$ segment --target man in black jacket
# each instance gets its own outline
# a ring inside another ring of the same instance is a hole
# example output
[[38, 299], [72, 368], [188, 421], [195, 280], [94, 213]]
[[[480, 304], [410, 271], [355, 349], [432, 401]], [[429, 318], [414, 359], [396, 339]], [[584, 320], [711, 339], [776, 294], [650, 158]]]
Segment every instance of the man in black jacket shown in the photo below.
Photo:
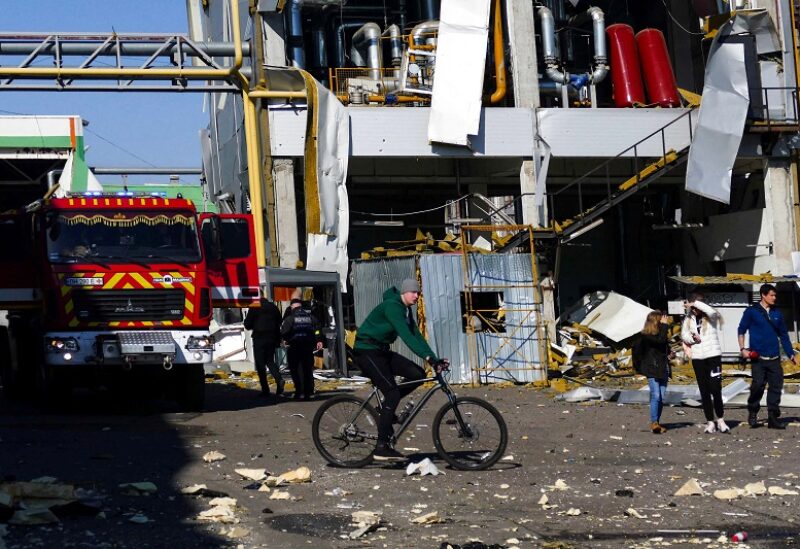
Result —
[[276, 395], [280, 396], [284, 389], [284, 383], [279, 371], [279, 367], [275, 364], [275, 350], [280, 341], [281, 314], [276, 305], [263, 296], [260, 300], [260, 306], [248, 309], [248, 314], [244, 321], [244, 328], [252, 330], [254, 362], [261, 388], [261, 395], [266, 397], [270, 396], [270, 390], [266, 375], [266, 369], [268, 368], [276, 383]]
[[314, 394], [314, 381], [313, 377], [314, 361], [314, 350], [322, 349], [322, 345], [318, 321], [300, 299], [295, 298], [291, 300], [290, 308], [286, 310], [280, 329], [281, 336], [287, 345], [287, 358], [291, 375], [295, 388], [293, 399], [299, 399], [310, 400]]

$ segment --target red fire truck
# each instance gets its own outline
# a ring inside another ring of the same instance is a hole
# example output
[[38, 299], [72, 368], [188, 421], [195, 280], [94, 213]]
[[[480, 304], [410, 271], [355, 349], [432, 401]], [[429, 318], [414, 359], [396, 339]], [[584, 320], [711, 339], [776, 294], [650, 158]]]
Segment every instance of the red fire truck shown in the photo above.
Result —
[[251, 216], [240, 214], [198, 214], [191, 200], [125, 193], [111, 195], [97, 193], [40, 200], [20, 210], [0, 214], [0, 242], [4, 243], [0, 260], [0, 308], [8, 311], [8, 325], [0, 328], [0, 377], [8, 395], [30, 388], [46, 400], [66, 396], [75, 385], [93, 384], [99, 379], [111, 379], [124, 385], [127, 376], [155, 373], [165, 377], [182, 409], [201, 410], [204, 400], [204, 365], [212, 361], [213, 343], [209, 330], [213, 307], [246, 307], [258, 302], [258, 278]]

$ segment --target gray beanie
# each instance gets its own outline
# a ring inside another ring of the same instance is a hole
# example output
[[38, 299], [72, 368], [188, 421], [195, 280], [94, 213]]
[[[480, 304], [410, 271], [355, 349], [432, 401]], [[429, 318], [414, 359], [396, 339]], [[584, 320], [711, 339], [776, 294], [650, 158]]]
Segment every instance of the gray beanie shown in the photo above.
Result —
[[416, 292], [420, 293], [421, 289], [419, 283], [415, 279], [407, 278], [402, 283], [400, 289], [400, 293], [403, 294], [409, 292]]

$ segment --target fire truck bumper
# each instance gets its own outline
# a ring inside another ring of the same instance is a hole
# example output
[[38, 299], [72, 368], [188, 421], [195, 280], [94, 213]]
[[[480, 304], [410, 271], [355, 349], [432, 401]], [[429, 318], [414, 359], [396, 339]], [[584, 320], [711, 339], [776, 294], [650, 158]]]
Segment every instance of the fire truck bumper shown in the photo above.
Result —
[[211, 362], [214, 344], [208, 332], [200, 330], [188, 331], [174, 331], [153, 330], [149, 331], [98, 331], [76, 332], [54, 332], [45, 334], [45, 361], [48, 365], [62, 366], [96, 364], [110, 365], [159, 364], [169, 368], [174, 364], [205, 364]]

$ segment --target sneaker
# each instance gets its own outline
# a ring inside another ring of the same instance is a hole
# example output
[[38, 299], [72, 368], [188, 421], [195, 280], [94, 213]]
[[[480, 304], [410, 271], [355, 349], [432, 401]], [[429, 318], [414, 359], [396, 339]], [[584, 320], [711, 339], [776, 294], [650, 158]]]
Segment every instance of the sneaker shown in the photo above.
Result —
[[653, 434], [661, 434], [665, 433], [667, 429], [661, 425], [657, 422], [652, 422], [650, 426], [651, 430]]
[[721, 433], [729, 433], [731, 432], [730, 428], [722, 418], [717, 419], [717, 430]]
[[406, 457], [390, 446], [386, 445], [378, 445], [373, 453], [373, 459], [376, 461], [383, 461], [390, 462], [405, 461]]
[[712, 421], [708, 421], [706, 426], [703, 433], [712, 434], [716, 432], [716, 426], [714, 422]]

